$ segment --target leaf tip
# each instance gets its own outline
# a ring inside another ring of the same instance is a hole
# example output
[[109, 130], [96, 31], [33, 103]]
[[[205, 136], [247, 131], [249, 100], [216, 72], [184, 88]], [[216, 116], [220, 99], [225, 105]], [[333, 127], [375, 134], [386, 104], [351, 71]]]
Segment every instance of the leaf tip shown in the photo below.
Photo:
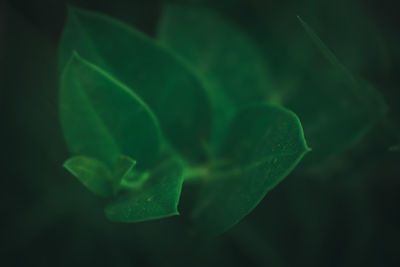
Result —
[[118, 159], [121, 160], [125, 160], [131, 164], [132, 166], [132, 167], [136, 165], [137, 163], [137, 161], [136, 160], [131, 158], [131, 157], [124, 155], [120, 155]]
[[308, 31], [309, 29], [309, 28], [308, 24], [304, 21], [300, 15], [296, 15], [296, 16], [298, 20], [302, 26], [302, 27]]
[[69, 60], [77, 60], [75, 59], [81, 60], [82, 59], [78, 52], [75, 50], [73, 50], [71, 55], [71, 59]]
[[74, 171], [74, 169], [71, 165], [71, 164], [74, 159], [75, 158], [70, 158], [66, 160], [62, 165], [62, 167], [68, 171], [69, 173], [78, 178], [78, 174]]

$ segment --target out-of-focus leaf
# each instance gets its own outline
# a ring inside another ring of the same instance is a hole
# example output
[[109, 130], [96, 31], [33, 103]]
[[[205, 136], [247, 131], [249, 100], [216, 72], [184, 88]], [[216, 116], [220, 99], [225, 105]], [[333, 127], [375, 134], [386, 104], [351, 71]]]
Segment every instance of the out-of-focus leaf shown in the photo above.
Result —
[[137, 160], [140, 169], [144, 169], [154, 164], [158, 157], [161, 141], [161, 132], [156, 118], [149, 108], [133, 91], [100, 68], [90, 63], [74, 53], [66, 66], [61, 79], [60, 99], [61, 121], [66, 141], [71, 153], [75, 155], [85, 155], [104, 162], [112, 168], [120, 155], [126, 155]]
[[[351, 90], [361, 90], [357, 88], [359, 87], [358, 83], [355, 78], [348, 70], [337, 58], [332, 52], [322, 41], [310, 27], [307, 23], [304, 22], [300, 16], [296, 17], [298, 18], [301, 24], [311, 39], [318, 48], [319, 50], [332, 66], [341, 74], [343, 75], [343, 80], [347, 83], [348, 83]], [[362, 94], [362, 92], [355, 91], [354, 94], [357, 95]]]
[[305, 76], [290, 93], [286, 94], [284, 101], [284, 105], [296, 112], [302, 121], [306, 137], [311, 147], [313, 147], [313, 153], [307, 158], [308, 162], [316, 166], [333, 156], [343, 151], [361, 139], [385, 113], [387, 108], [384, 100], [380, 93], [369, 83], [354, 76], [347, 69], [325, 45], [306, 23], [300, 19], [301, 22], [307, 33], [333, 68], [330, 71], [321, 69]]
[[[158, 165], [158, 167], [151, 171], [140, 173], [131, 173], [131, 177], [127, 178], [124, 184], [126, 189], [119, 198], [109, 204], [105, 209], [105, 213], [110, 220], [120, 222], [136, 222], [167, 217], [180, 214], [177, 209], [183, 182], [181, 163], [173, 160], [169, 160]], [[140, 184], [134, 182], [132, 187], [129, 182], [135, 179], [137, 181], [141, 180]]]
[[244, 107], [250, 103], [259, 102], [271, 95], [272, 91], [268, 76], [268, 72], [262, 54], [255, 43], [250, 39], [235, 25], [222, 17], [216, 12], [210, 9], [195, 7], [172, 5], [166, 5], [163, 10], [162, 17], [159, 24], [158, 37], [163, 43], [170, 47], [187, 60], [203, 78], [210, 96], [213, 103], [215, 118], [214, 122], [215, 138], [220, 139], [229, 122], [233, 117], [238, 107]]
[[210, 170], [203, 187], [198, 197], [197, 205], [193, 213], [193, 218], [196, 224], [201, 231], [212, 235], [221, 233], [234, 225], [256, 207], [266, 194], [288, 175], [310, 149], [306, 144], [300, 122], [295, 114], [281, 107], [262, 104], [249, 107], [241, 111], [232, 123], [223, 149], [220, 154], [221, 159], [225, 159], [229, 164], [225, 166]]
[[59, 51], [59, 62], [60, 68], [64, 67], [73, 50], [75, 50], [86, 59], [99, 67], [126, 85], [136, 93], [149, 105], [156, 115], [169, 142], [181, 152], [192, 159], [198, 159], [204, 157], [204, 147], [201, 143], [209, 138], [211, 120], [208, 99], [203, 87], [197, 76], [176, 56], [143, 34], [131, 27], [104, 15], [75, 8], [69, 8], [66, 24], [62, 36]]

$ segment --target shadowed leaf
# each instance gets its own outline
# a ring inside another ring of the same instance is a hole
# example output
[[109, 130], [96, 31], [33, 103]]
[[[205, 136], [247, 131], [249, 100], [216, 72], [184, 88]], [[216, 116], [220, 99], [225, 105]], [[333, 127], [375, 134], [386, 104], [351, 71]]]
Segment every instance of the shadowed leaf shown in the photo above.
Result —
[[381, 119], [387, 108], [384, 100], [381, 94], [372, 85], [365, 81], [354, 76], [336, 57], [326, 46], [308, 25], [300, 18], [299, 19], [305, 30], [320, 51], [333, 68], [321, 69], [316, 72], [314, 71], [306, 75], [301, 79], [293, 90], [285, 96], [284, 105], [295, 111], [302, 121], [306, 137], [311, 147], [313, 147], [313, 153], [306, 157], [305, 161], [308, 165], [319, 166], [332, 157], [342, 152], [353, 145], [366, 135], [367, 132], [374, 126], [377, 121]]

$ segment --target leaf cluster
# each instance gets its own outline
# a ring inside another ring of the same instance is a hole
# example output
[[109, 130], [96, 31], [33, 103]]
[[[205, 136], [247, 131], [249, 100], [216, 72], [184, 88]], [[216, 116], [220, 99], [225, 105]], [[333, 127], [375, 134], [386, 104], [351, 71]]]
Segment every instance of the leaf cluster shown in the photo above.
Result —
[[[194, 184], [197, 194], [188, 215], [201, 232], [214, 235], [226, 231], [253, 210], [266, 194], [287, 176], [310, 150], [307, 143], [317, 152], [310, 153], [305, 165], [319, 164], [352, 145], [364, 135], [385, 112], [386, 107], [382, 98], [376, 90], [366, 82], [353, 76], [336, 58], [304, 21], [300, 20], [309, 36], [334, 68], [324, 89], [314, 85], [311, 90], [297, 90], [289, 94], [275, 87], [259, 47], [240, 28], [209, 9], [169, 5], [164, 8], [156, 39], [150, 38], [130, 26], [105, 15], [70, 7], [59, 50], [61, 124], [67, 145], [73, 157], [67, 160], [64, 165], [79, 181], [95, 194], [112, 199], [104, 211], [110, 220], [121, 222], [136, 222], [177, 215], [180, 196], [184, 183]], [[298, 116], [287, 108], [304, 110]], [[313, 95], [315, 101], [310, 104], [309, 95]]]

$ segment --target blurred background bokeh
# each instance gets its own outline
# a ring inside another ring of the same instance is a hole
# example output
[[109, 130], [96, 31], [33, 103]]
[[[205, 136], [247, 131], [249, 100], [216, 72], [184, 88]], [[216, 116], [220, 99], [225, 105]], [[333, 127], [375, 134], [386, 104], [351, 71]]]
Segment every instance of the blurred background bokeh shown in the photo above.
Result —
[[[1, 142], [1, 201], [0, 266], [400, 266], [400, 152], [389, 151], [389, 147], [400, 142], [400, 94], [398, 89], [400, 64], [399, 6], [396, 1], [385, 0], [287, 1], [228, 0], [179, 1], [121, 0], [106, 1], [101, 0], [11, 0], [0, 2], [0, 109], [2, 121], [0, 134]], [[206, 238], [199, 235], [184, 216], [134, 224], [121, 224], [109, 222], [103, 214], [104, 201], [91, 194], [61, 166], [68, 154], [59, 123], [58, 100], [57, 45], [66, 16], [66, 3], [108, 14], [136, 27], [149, 35], [154, 36], [162, 5], [168, 1], [213, 8], [243, 28], [247, 33], [261, 47], [275, 86], [290, 86], [305, 72], [319, 74], [312, 62], [321, 56], [295, 17], [300, 14], [313, 28], [350, 70], [371, 82], [384, 96], [389, 107], [388, 115], [364, 138], [355, 146], [338, 155], [325, 166], [314, 172], [297, 170], [270, 192], [256, 209], [234, 228], [217, 238]]]

